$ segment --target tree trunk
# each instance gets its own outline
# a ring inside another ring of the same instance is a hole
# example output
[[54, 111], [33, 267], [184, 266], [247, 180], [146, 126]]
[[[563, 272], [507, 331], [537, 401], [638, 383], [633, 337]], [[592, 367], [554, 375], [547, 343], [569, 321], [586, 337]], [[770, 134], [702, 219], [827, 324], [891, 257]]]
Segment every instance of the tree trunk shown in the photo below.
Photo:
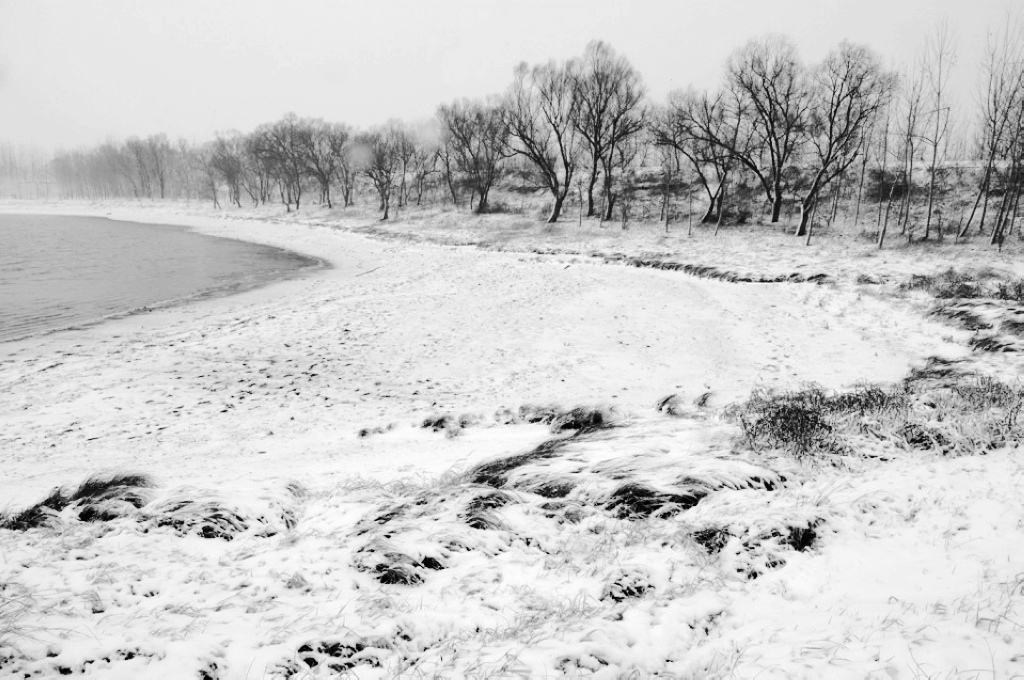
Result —
[[666, 235], [669, 231], [670, 213], [671, 206], [670, 201], [671, 169], [669, 171], [666, 178], [663, 208], [663, 215]]
[[988, 208], [990, 197], [987, 187], [982, 202], [982, 210], [978, 230], [978, 234], [983, 234]]
[[688, 237], [692, 237], [693, 217], [693, 189], [691, 185], [689, 192], [688, 219]]
[[991, 159], [986, 167], [986, 172], [982, 182], [970, 215], [958, 234], [958, 238], [962, 238], [966, 236], [968, 230], [975, 216], [977, 209], [981, 202], [984, 194], [987, 193], [992, 167]]
[[554, 201], [551, 212], [546, 222], [550, 224], [557, 222], [561, 212], [565, 198], [565, 192], [553, 192], [554, 197]]
[[475, 211], [476, 214], [482, 214], [486, 212], [487, 208], [488, 194], [488, 190], [484, 189], [479, 190], [480, 198], [477, 204]]
[[772, 212], [771, 223], [777, 223], [779, 220], [782, 208], [783, 200], [782, 195], [780, 191], [777, 190], [772, 200]]
[[598, 174], [598, 163], [599, 159], [595, 157], [593, 160], [587, 191], [587, 217], [591, 217], [595, 214], [594, 191], [597, 182]]
[[711, 222], [715, 219], [716, 215], [715, 208], [716, 210], [716, 198], [712, 196], [707, 209], [705, 213], [700, 220], [701, 224], [706, 224]]
[[932, 163], [927, 196], [927, 211], [925, 228], [924, 239], [928, 240], [931, 230], [932, 214], [934, 202], [935, 176], [937, 170], [935, 165], [937, 153], [937, 144], [933, 148]]
[[458, 200], [457, 195], [454, 184], [452, 175], [450, 171], [446, 171], [446, 183], [448, 187], [452, 201], [453, 207], [458, 208]]
[[838, 213], [838, 208], [843, 186], [844, 175], [841, 174], [837, 179], [834, 196], [833, 203], [828, 222], [830, 227], [836, 220]]
[[609, 193], [606, 197], [606, 206], [604, 216], [604, 220], [611, 220], [613, 216], [613, 210], [615, 203], [615, 196]]
[[718, 213], [714, 235], [718, 235], [721, 226], [723, 221], [724, 211], [724, 200], [726, 193], [726, 187], [724, 183], [720, 186], [718, 200]]
[[797, 230], [796, 236], [806, 236], [805, 245], [810, 244], [813, 227], [813, 218], [816, 202], [813, 197], [810, 196], [802, 201], [800, 205], [800, 223]]

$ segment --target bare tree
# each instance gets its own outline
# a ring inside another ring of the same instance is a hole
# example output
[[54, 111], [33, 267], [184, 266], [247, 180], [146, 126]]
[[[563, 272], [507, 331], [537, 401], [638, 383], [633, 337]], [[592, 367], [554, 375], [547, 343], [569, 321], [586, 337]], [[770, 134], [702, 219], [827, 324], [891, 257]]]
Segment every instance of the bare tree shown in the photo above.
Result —
[[244, 138], [237, 132], [218, 134], [216, 139], [209, 147], [208, 163], [220, 176], [227, 186], [229, 202], [241, 208], [240, 200], [244, 166], [243, 159], [245, 151], [244, 144]]
[[399, 149], [403, 132], [401, 122], [391, 121], [384, 128], [362, 133], [356, 136], [353, 154], [358, 169], [373, 185], [379, 196], [379, 209], [382, 213], [381, 221], [388, 219], [392, 193], [397, 178], [401, 170], [401, 163]]
[[749, 112], [750, 142], [742, 148], [730, 148], [727, 139], [709, 139], [728, 150], [755, 175], [772, 207], [771, 219], [773, 223], [779, 220], [783, 198], [784, 171], [804, 143], [809, 103], [805, 70], [798, 58], [794, 47], [788, 39], [780, 36], [770, 36], [750, 41], [728, 59], [726, 80], [741, 96], [745, 110]]
[[455, 149], [455, 144], [450, 135], [447, 131], [442, 130], [440, 143], [438, 147], [435, 151], [435, 160], [439, 164], [447, 186], [453, 206], [457, 208], [459, 204], [459, 200], [456, 182], [455, 173], [457, 169], [458, 161]]
[[809, 244], [811, 233], [809, 221], [811, 213], [823, 188], [846, 172], [863, 149], [866, 135], [871, 125], [890, 96], [895, 82], [894, 76], [883, 71], [878, 58], [868, 48], [843, 41], [811, 74], [810, 92], [812, 104], [807, 119], [807, 133], [812, 161], [812, 179], [801, 200], [801, 220], [796, 234], [806, 236]]
[[213, 159], [215, 155], [214, 142], [207, 144], [196, 150], [193, 157], [200, 168], [204, 187], [212, 201], [214, 209], [220, 209], [218, 197], [218, 172], [213, 163]]
[[1024, 25], [1019, 17], [1008, 17], [1002, 32], [997, 35], [990, 35], [982, 67], [984, 82], [981, 94], [981, 132], [980, 149], [985, 166], [974, 205], [968, 218], [959, 232], [958, 237], [966, 236], [980, 205], [982, 209], [979, 227], [979, 232], [983, 231], [994, 177], [997, 172], [997, 166], [1011, 148], [1015, 130], [1020, 126], [1019, 102], [1024, 96]]
[[137, 137], [132, 137], [125, 141], [122, 152], [125, 157], [122, 166], [126, 175], [130, 175], [136, 190], [136, 198], [147, 197], [152, 198], [152, 190], [150, 172], [148, 165], [147, 151], [144, 141]]
[[[502, 102], [495, 98], [484, 102], [463, 100], [439, 107], [437, 116], [442, 128], [444, 138], [454, 159], [456, 168], [466, 175], [476, 200], [476, 213], [487, 212], [489, 192], [498, 178], [502, 162], [508, 155], [509, 130]], [[451, 178], [449, 175], [449, 187], [455, 199]]]
[[173, 150], [165, 134], [151, 135], [144, 140], [147, 158], [147, 163], [159, 191], [159, 198], [164, 199], [167, 193], [169, 167], [173, 157]]
[[943, 21], [936, 26], [933, 34], [926, 41], [922, 66], [928, 90], [928, 105], [932, 109], [925, 114], [931, 136], [924, 139], [930, 148], [929, 179], [924, 239], [929, 238], [932, 223], [937, 179], [942, 170], [941, 166], [949, 140], [951, 113], [952, 108], [948, 96], [948, 85], [951, 72], [956, 63], [956, 48], [953, 36], [947, 21]]
[[686, 158], [708, 199], [708, 206], [701, 223], [715, 222], [721, 211], [721, 201], [725, 183], [735, 164], [735, 148], [744, 153], [748, 151], [740, 138], [744, 115], [742, 101], [734, 97], [730, 105], [726, 97], [735, 93], [731, 91], [711, 97], [707, 94], [691, 90], [670, 92], [667, 106], [660, 110], [651, 120], [650, 129], [655, 144], [672, 148]]
[[309, 128], [302, 123], [295, 114], [289, 113], [277, 122], [260, 126], [253, 132], [250, 149], [277, 182], [280, 198], [290, 213], [293, 203], [297, 211], [300, 207], [303, 188], [303, 178], [307, 173], [306, 160], [304, 150], [308, 148]]
[[344, 162], [343, 149], [349, 137], [348, 128], [344, 125], [328, 123], [320, 119], [301, 119], [296, 125], [302, 132], [296, 136], [298, 152], [303, 161], [305, 173], [316, 181], [320, 194], [320, 204], [326, 203], [329, 208], [333, 208], [331, 189], [332, 182], [338, 173], [339, 165]]
[[423, 197], [430, 184], [430, 178], [438, 172], [437, 165], [437, 154], [439, 142], [439, 131], [435, 120], [412, 131], [416, 138], [416, 146], [408, 164], [411, 183], [410, 191], [415, 191], [415, 201], [417, 206], [422, 205]]
[[335, 129], [331, 137], [337, 160], [335, 175], [342, 193], [344, 208], [353, 205], [353, 191], [357, 170], [356, 164], [353, 154], [355, 144], [350, 131], [345, 125], [335, 124]]
[[586, 46], [583, 57], [570, 70], [573, 79], [572, 124], [584, 141], [588, 157], [587, 216], [594, 216], [594, 189], [599, 175], [603, 177], [603, 191], [605, 202], [604, 219], [611, 219], [615, 197], [612, 191], [618, 149], [643, 130], [646, 113], [642, 103], [645, 91], [641, 78], [626, 58], [618, 54], [608, 44], [601, 41], [593, 41]]
[[547, 221], [551, 223], [557, 222], [578, 166], [579, 144], [577, 132], [572, 123], [572, 111], [574, 78], [569, 65], [552, 62], [530, 68], [524, 63], [516, 68], [513, 83], [509, 90], [503, 112], [510, 136], [510, 151], [528, 159], [540, 176], [539, 186], [549, 190], [553, 199], [553, 206]]

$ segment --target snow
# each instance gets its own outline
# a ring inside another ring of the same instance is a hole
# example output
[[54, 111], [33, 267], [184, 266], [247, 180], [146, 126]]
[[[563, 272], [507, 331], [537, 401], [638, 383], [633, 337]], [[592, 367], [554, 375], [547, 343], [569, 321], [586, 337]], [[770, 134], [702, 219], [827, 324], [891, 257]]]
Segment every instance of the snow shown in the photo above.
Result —
[[[261, 677], [558, 675], [720, 677], [1008, 677], [1024, 672], [1024, 511], [1020, 503], [1024, 466], [1015, 447], [955, 459], [915, 450], [830, 464], [746, 449], [729, 408], [756, 388], [792, 389], [811, 381], [830, 389], [898, 381], [929, 357], [966, 360], [982, 372], [1019, 376], [1013, 354], [978, 354], [967, 345], [973, 334], [932, 315], [925, 292], [895, 290], [909, 275], [985, 265], [1019, 277], [1021, 259], [970, 246], [951, 251], [871, 250], [870, 244], [821, 236], [821, 248], [797, 248], [768, 234], [758, 243], [730, 233], [717, 240], [566, 225], [559, 231], [526, 228], [504, 215], [465, 223], [444, 212], [381, 226], [359, 213], [241, 211], [231, 218], [196, 205], [6, 204], [1, 209], [110, 215], [118, 219], [182, 224], [204, 233], [284, 247], [331, 262], [332, 268], [240, 294], [0, 346], [0, 500], [11, 511], [39, 502], [54, 486], [75, 486], [97, 472], [140, 472], [155, 478], [150, 502], [108, 522], [80, 522], [70, 507], [48, 528], [0, 532], [0, 675], [47, 677], [66, 669], [88, 677]], [[741, 284], [608, 263], [588, 252], [652, 255], [742, 272], [828, 274], [833, 283]], [[601, 406], [617, 426], [574, 438], [539, 424], [501, 424], [524, 405]], [[627, 518], [609, 500], [627, 483], [660, 491], [700, 490], [696, 506]], [[480, 465], [531, 451], [551, 437], [568, 437], [550, 457], [535, 457], [510, 470], [498, 490], [473, 478]], [[465, 417], [466, 427], [431, 432], [419, 423], [442, 414]], [[231, 540], [201, 536], [213, 516], [226, 518]], [[814, 546], [801, 551], [786, 541], [790, 530], [814, 532]], [[551, 478], [573, 486], [562, 497], [537, 494]], [[719, 529], [724, 542], [711, 550], [694, 537]], [[678, 416], [657, 411], [657, 403], [674, 393]], [[881, 285], [856, 283], [862, 273], [883, 280]]]

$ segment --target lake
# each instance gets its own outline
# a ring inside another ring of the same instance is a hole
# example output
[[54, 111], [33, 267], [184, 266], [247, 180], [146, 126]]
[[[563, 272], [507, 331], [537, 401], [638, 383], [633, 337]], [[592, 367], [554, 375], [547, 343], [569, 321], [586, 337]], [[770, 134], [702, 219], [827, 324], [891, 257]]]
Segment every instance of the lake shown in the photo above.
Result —
[[128, 314], [251, 289], [269, 282], [294, 276], [312, 267], [324, 266], [321, 261], [274, 247], [197, 234], [184, 227], [126, 222], [97, 217], [0, 214], [0, 342], [23, 338], [58, 330], [84, 326]]

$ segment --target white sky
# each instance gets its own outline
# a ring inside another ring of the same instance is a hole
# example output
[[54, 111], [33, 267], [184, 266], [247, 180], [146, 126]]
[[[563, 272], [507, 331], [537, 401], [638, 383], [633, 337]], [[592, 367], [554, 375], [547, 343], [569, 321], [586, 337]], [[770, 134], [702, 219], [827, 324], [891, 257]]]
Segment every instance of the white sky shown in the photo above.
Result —
[[957, 84], [968, 104], [986, 31], [1004, 24], [1007, 11], [1022, 0], [619, 0], [411, 0], [360, 1], [337, 0], [0, 0], [0, 141], [51, 146], [92, 144], [108, 138], [161, 132], [199, 142], [219, 130], [247, 130], [289, 112], [367, 126], [395, 117], [413, 121], [431, 117], [438, 103], [504, 91], [516, 63], [563, 59], [580, 53], [588, 40], [601, 38], [627, 56], [644, 77], [653, 100], [661, 101], [670, 89], [691, 84], [706, 87], [718, 83], [727, 54], [750, 38], [768, 32], [784, 32], [796, 42], [805, 60], [815, 60], [844, 38], [867, 44], [895, 63], [910, 59], [938, 18], [946, 16], [959, 38], [960, 62]]

